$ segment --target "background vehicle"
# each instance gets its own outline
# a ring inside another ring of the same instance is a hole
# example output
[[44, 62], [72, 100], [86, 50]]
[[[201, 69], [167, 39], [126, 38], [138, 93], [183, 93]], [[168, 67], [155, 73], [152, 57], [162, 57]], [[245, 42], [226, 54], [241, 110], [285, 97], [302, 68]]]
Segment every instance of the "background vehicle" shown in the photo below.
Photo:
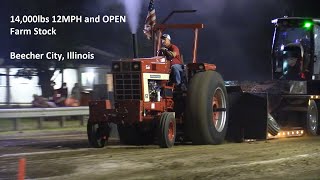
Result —
[[[291, 17], [285, 17], [273, 20], [272, 22], [275, 26], [272, 49], [272, 81], [257, 83], [252, 86], [254, 90], [248, 88], [236, 96], [238, 100], [230, 110], [231, 122], [230, 135], [235, 138], [256, 139], [262, 139], [278, 137], [302, 136], [305, 132], [310, 135], [319, 135], [319, 113], [318, 111], [320, 103], [320, 83], [319, 79], [320, 63], [319, 55], [320, 51], [320, 39], [319, 35], [320, 29], [320, 22], [318, 19]], [[268, 129], [269, 134], [266, 134], [266, 129]]]

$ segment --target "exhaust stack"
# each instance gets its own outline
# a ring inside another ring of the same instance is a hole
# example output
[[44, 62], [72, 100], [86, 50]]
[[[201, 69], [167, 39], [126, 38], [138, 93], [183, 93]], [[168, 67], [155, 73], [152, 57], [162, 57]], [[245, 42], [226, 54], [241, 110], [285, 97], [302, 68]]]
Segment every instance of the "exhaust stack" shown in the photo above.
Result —
[[138, 48], [137, 35], [136, 34], [132, 34], [133, 46], [133, 54], [134, 58], [138, 58]]

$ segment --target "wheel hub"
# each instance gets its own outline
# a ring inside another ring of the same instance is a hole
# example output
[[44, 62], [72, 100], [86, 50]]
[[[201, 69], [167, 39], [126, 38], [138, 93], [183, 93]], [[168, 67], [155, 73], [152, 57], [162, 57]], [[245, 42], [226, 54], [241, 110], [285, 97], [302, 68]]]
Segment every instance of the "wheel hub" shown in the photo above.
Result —
[[226, 109], [226, 102], [225, 95], [222, 90], [221, 88], [217, 88], [214, 93], [214, 95], [212, 101], [213, 112], [212, 115], [212, 121], [214, 125], [214, 126], [218, 132], [221, 132], [224, 128], [226, 121], [226, 110], [222, 111], [222, 109]]
[[175, 137], [174, 131], [175, 131], [174, 123], [171, 121], [170, 120], [168, 131], [168, 139], [171, 141], [173, 141]]
[[318, 120], [316, 116], [317, 116], [316, 108], [315, 107], [311, 107], [309, 112], [308, 115], [308, 120], [310, 125], [310, 129], [313, 131], [316, 131], [317, 129], [318, 124]]

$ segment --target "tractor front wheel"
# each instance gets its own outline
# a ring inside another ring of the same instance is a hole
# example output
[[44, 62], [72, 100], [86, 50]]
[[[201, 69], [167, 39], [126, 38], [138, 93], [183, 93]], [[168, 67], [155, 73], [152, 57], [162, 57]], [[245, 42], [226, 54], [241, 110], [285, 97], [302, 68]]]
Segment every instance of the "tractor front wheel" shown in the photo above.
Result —
[[89, 143], [92, 147], [96, 148], [100, 148], [104, 147], [109, 137], [110, 129], [107, 123], [94, 123], [88, 122], [87, 127], [87, 132]]
[[173, 146], [175, 142], [176, 134], [176, 122], [175, 118], [173, 114], [169, 112], [165, 112], [161, 114], [159, 122], [158, 131], [158, 138], [159, 144], [161, 148], [169, 148]]

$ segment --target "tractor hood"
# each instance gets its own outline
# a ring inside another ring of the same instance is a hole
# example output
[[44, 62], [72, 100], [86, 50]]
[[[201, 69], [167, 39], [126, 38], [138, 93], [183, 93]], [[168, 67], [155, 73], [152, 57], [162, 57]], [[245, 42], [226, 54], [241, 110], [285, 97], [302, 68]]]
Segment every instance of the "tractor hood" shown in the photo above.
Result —
[[155, 56], [157, 57], [147, 58], [142, 58], [130, 59], [115, 61], [112, 62], [112, 72], [115, 73], [135, 72], [152, 73], [168, 73], [170, 68], [170, 61], [167, 61], [164, 57], [160, 56]]

